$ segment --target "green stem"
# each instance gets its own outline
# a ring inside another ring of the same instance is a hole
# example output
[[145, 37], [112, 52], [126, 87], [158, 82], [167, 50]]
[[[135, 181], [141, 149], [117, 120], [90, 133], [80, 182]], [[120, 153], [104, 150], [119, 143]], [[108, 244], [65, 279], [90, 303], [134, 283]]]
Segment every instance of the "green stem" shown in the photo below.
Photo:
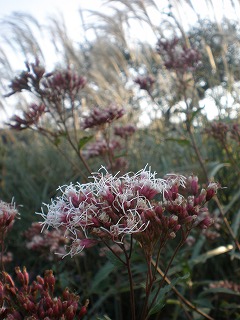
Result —
[[129, 280], [130, 292], [130, 296], [131, 314], [131, 320], [136, 320], [135, 300], [134, 291], [133, 277], [132, 274], [130, 260], [126, 250], [125, 247], [123, 248], [126, 259], [126, 264]]
[[156, 293], [151, 303], [148, 308], [148, 310], [146, 314], [143, 319], [146, 320], [147, 320], [149, 316], [149, 312], [153, 306], [156, 301], [158, 295], [163, 285], [166, 280], [166, 277], [168, 272], [175, 257], [177, 253], [182, 246], [185, 242], [186, 238], [188, 234], [188, 232], [185, 236], [182, 232], [182, 238], [181, 240], [175, 249], [171, 258], [169, 262], [162, 278], [162, 280], [161, 280]]

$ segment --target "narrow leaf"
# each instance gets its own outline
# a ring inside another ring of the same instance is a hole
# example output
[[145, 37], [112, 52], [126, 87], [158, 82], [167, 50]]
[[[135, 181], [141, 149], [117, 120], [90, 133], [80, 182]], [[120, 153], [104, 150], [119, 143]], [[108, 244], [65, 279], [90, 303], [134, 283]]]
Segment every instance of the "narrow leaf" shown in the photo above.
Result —
[[86, 144], [94, 137], [92, 136], [85, 136], [81, 138], [78, 143], [78, 150], [81, 150], [85, 144]]
[[167, 138], [166, 140], [168, 141], [177, 142], [178, 144], [183, 146], [191, 144], [190, 143], [190, 141], [186, 139], [182, 138], [183, 139], [171, 138]]
[[110, 274], [113, 270], [114, 269], [114, 265], [112, 263], [108, 262], [103, 266], [102, 266], [95, 276], [92, 283], [91, 287], [91, 291], [93, 292], [96, 291], [99, 286], [100, 283], [108, 278]]

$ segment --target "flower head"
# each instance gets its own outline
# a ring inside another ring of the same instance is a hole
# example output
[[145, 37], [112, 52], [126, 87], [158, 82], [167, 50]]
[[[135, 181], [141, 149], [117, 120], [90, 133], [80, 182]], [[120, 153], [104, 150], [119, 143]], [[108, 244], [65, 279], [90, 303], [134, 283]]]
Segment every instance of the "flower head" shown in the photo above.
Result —
[[[164, 240], [174, 238], [178, 230], [182, 228], [184, 233], [197, 226], [206, 229], [212, 222], [204, 205], [208, 200], [207, 196], [211, 189], [216, 192], [216, 185], [209, 186], [203, 197], [202, 192], [198, 193], [197, 178], [185, 179], [185, 177], [171, 174], [162, 179], [156, 177], [156, 173], [145, 167], [136, 173], [128, 173], [122, 176], [111, 174], [104, 168], [91, 176], [92, 182], [85, 184], [79, 184], [60, 187], [61, 195], [47, 205], [47, 213], [41, 213], [44, 219], [43, 225], [58, 228], [62, 226], [68, 230], [72, 236], [70, 251], [71, 256], [80, 252], [84, 249], [92, 246], [100, 242], [112, 241], [121, 245], [127, 235], [134, 237], [144, 245], [154, 244], [160, 239]], [[185, 187], [187, 181], [190, 185], [187, 189]], [[189, 192], [187, 198], [184, 193]]]
[[2, 201], [0, 199], [0, 238], [2, 239], [11, 228], [14, 222], [16, 215], [17, 217], [18, 212], [13, 203], [10, 204]]
[[17, 130], [22, 130], [30, 127], [33, 125], [37, 125], [41, 116], [45, 113], [45, 105], [43, 104], [38, 104], [40, 105], [35, 104], [31, 104], [29, 107], [28, 111], [23, 112], [23, 116], [22, 117], [15, 115], [11, 118], [10, 127]]
[[103, 109], [104, 108], [95, 107], [90, 113], [84, 120], [83, 123], [83, 127], [84, 129], [91, 128], [98, 126], [104, 125], [108, 123], [110, 123], [117, 119], [121, 118], [124, 114], [124, 109], [119, 107], [115, 105], [111, 105], [107, 108]]

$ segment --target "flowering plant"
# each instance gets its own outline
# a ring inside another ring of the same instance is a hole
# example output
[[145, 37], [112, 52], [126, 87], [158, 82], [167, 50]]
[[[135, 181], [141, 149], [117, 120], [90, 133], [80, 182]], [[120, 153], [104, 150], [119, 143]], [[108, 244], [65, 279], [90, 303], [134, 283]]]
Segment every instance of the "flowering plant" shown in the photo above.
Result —
[[[156, 177], [156, 173], [145, 168], [136, 173], [128, 173], [122, 176], [111, 174], [103, 167], [99, 172], [92, 174], [93, 181], [86, 184], [72, 184], [58, 188], [62, 194], [46, 206], [47, 212], [43, 210], [41, 214], [44, 219], [43, 226], [57, 228], [64, 227], [72, 235], [69, 247], [69, 253], [71, 257], [79, 253], [85, 248], [89, 248], [98, 244], [103, 244], [114, 253], [127, 269], [129, 278], [130, 288], [132, 320], [136, 319], [134, 284], [131, 269], [131, 258], [134, 242], [138, 242], [144, 255], [148, 269], [145, 290], [145, 300], [140, 319], [147, 319], [155, 306], [159, 292], [163, 285], [172, 262], [178, 251], [186, 240], [190, 232], [194, 228], [207, 229], [213, 222], [207, 209], [207, 203], [215, 194], [220, 185], [212, 181], [206, 188], [199, 191], [198, 177], [193, 176], [187, 177], [170, 174], [163, 179]], [[156, 283], [156, 275], [161, 252], [171, 239], [175, 238], [179, 231], [180, 236], [173, 254], [167, 266], [161, 281]], [[121, 249], [122, 255], [111, 248], [111, 243], [116, 244]]]

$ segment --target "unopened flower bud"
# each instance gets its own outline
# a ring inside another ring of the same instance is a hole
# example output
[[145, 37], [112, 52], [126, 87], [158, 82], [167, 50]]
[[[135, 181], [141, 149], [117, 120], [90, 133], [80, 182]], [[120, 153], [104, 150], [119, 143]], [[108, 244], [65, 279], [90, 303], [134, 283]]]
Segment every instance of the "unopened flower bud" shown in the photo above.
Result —
[[206, 201], [209, 201], [216, 193], [219, 187], [219, 185], [217, 183], [213, 182], [211, 182], [207, 188], [206, 199]]
[[191, 176], [188, 178], [188, 182], [190, 186], [190, 190], [191, 192], [194, 196], [197, 195], [199, 187], [198, 182], [198, 177], [196, 176]]
[[176, 237], [176, 233], [175, 232], [171, 232], [169, 235], [170, 240], [171, 239], [174, 239]]
[[84, 305], [85, 306], [82, 306], [78, 315], [78, 319], [81, 320], [87, 312], [87, 308], [89, 304], [89, 299], [87, 299]]
[[53, 271], [51, 270], [47, 270], [45, 271], [44, 280], [44, 284], [45, 288], [49, 288], [50, 292], [53, 292], [54, 290], [55, 282], [55, 278], [53, 274]]

